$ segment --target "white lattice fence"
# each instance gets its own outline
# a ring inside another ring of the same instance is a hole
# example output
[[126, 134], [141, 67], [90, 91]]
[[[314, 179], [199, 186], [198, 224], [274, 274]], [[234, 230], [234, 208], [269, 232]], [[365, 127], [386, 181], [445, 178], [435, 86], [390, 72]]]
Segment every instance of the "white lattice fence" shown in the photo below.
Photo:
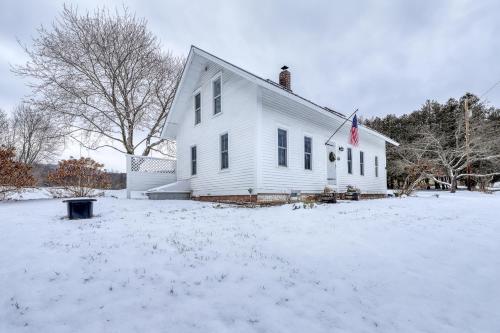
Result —
[[131, 156], [131, 171], [137, 172], [156, 173], [168, 173], [175, 174], [176, 170], [176, 160], [163, 159], [139, 156]]
[[172, 183], [176, 181], [176, 160], [132, 155], [126, 155], [127, 163], [127, 196], [130, 197], [130, 191], [143, 191], [160, 186]]

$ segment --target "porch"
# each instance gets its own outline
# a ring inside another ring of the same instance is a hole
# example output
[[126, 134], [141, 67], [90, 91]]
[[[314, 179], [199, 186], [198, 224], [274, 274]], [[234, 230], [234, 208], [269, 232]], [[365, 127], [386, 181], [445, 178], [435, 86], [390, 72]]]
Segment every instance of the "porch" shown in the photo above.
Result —
[[176, 159], [170, 159], [132, 155], [126, 154], [127, 190], [127, 198], [131, 199], [131, 193], [135, 191], [145, 191], [149, 199], [189, 199], [190, 193], [189, 184], [177, 181], [176, 163]]

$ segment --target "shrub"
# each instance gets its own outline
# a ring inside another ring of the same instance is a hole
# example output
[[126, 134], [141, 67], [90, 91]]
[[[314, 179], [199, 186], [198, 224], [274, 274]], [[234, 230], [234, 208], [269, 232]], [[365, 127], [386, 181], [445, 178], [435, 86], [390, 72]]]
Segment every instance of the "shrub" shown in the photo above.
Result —
[[14, 161], [15, 155], [14, 148], [7, 148], [0, 145], [0, 199], [5, 198], [7, 193], [12, 192], [20, 191], [25, 187], [31, 187], [36, 185], [36, 181], [31, 172], [31, 167], [21, 162]]
[[59, 162], [57, 169], [49, 174], [48, 179], [51, 184], [61, 187], [72, 196], [77, 197], [85, 197], [95, 195], [95, 189], [105, 189], [110, 187], [111, 180], [108, 174], [102, 169], [104, 165], [97, 162], [90, 158], [83, 158], [75, 159], [63, 160]]

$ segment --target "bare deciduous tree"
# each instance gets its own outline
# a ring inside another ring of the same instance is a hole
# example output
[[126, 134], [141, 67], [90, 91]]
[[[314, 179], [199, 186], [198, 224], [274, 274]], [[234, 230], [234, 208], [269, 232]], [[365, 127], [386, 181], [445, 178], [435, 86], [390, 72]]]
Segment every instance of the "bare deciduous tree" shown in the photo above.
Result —
[[1, 109], [0, 110], [0, 146], [10, 147], [12, 145], [11, 144], [9, 136], [10, 129], [9, 124], [9, 120], [7, 115], [5, 111]]
[[397, 169], [398, 174], [404, 175], [404, 181], [402, 185], [399, 189], [399, 195], [409, 195], [414, 191], [415, 187], [425, 179], [431, 177], [436, 173], [438, 168], [434, 162], [429, 157], [428, 153], [429, 143], [422, 140], [418, 140], [411, 143], [406, 143], [398, 147], [397, 153], [401, 159], [396, 160], [393, 167]]
[[103, 9], [81, 15], [75, 8], [65, 6], [59, 19], [48, 29], [41, 27], [38, 31], [38, 37], [34, 38], [32, 47], [24, 47], [30, 60], [24, 65], [13, 68], [16, 73], [31, 79], [30, 84], [34, 90], [33, 102], [50, 111], [62, 121], [83, 135], [73, 135], [74, 139], [91, 149], [109, 147], [122, 152], [134, 154], [137, 148], [142, 148], [142, 154], [147, 155], [154, 151], [159, 151], [163, 142], [158, 135], [169, 111], [182, 70], [184, 59], [162, 52], [159, 42], [147, 28], [145, 20], [137, 18], [126, 10], [112, 14]]
[[[469, 142], [468, 148], [464, 138], [464, 132], [461, 126], [458, 126], [454, 133], [454, 138], [450, 139], [446, 134], [427, 129], [423, 129], [422, 133], [429, 145], [428, 151], [433, 158], [434, 163], [441, 165], [443, 169], [451, 180], [451, 193], [455, 192], [457, 188], [458, 180], [469, 176], [477, 178], [488, 177], [495, 175], [500, 174], [499, 170], [486, 174], [473, 173], [469, 174], [467, 170], [468, 163], [472, 165], [484, 162], [499, 162], [500, 156], [496, 149], [500, 143], [500, 137], [493, 124], [484, 122], [479, 119], [471, 119], [471, 124]], [[460, 122], [464, 118], [457, 120]]]
[[64, 143], [64, 132], [57, 122], [55, 122], [50, 118], [50, 114], [46, 113], [41, 110], [31, 107], [25, 104], [21, 104], [15, 109], [10, 122], [10, 127], [9, 136], [10, 146], [14, 147], [16, 151], [16, 159], [21, 162], [30, 165], [37, 163], [52, 161], [62, 150]]

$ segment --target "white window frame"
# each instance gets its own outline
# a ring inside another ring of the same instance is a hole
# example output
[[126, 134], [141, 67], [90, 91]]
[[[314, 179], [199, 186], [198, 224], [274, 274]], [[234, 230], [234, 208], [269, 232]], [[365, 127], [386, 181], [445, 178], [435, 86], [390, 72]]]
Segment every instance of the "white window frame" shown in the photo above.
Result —
[[[190, 171], [191, 177], [193, 177], [197, 176], [198, 172], [198, 154], [197, 145], [191, 145], [190, 148]], [[193, 159], [193, 148], [195, 148], [196, 153], [196, 157], [197, 158]], [[195, 168], [196, 173], [193, 173], [193, 162], [195, 162], [196, 163]]]
[[[199, 88], [193, 92], [193, 98], [194, 116], [194, 126], [197, 126], [201, 124], [202, 120], [202, 100], [203, 100], [201, 92], [201, 88]], [[196, 105], [196, 97], [199, 93], [200, 97], [200, 105], [199, 109], [200, 115], [200, 120], [197, 124], [196, 121], [196, 110], [197, 112]]]
[[[223, 95], [222, 78], [222, 72], [220, 72], [213, 76], [210, 82], [211, 86], [211, 92], [212, 116], [215, 117], [221, 115], [223, 112], [222, 99]], [[219, 79], [220, 79], [220, 94], [217, 96], [214, 96], [214, 82]], [[217, 97], [221, 98], [220, 99], [220, 112], [216, 113], [215, 112], [215, 98]]]
[[[219, 136], [219, 168], [221, 172], [225, 172], [229, 171], [230, 166], [229, 155], [230, 157], [229, 150], [229, 132], [227, 131], [222, 133]], [[228, 143], [227, 148], [227, 157], [228, 155], [227, 162], [228, 160], [228, 165], [226, 168], [222, 168], [222, 152], [223, 154], [222, 147], [222, 137], [225, 135], [227, 135], [227, 139]]]
[[360, 171], [360, 175], [363, 176], [365, 175], [365, 155], [364, 151], [359, 150], [359, 161]]
[[[303, 164], [304, 170], [308, 171], [312, 171], [313, 169], [313, 139], [312, 135], [310, 135], [306, 133], [304, 133], [303, 138], [303, 149], [304, 153], [303, 158]], [[310, 139], [310, 152], [308, 153], [306, 153], [305, 148], [305, 139], [308, 138]], [[310, 156], [310, 167], [311, 168], [307, 169], [305, 163], [305, 158], [306, 154], [309, 154]]]
[[[289, 129], [286, 127], [282, 126], [278, 126], [276, 129], [276, 150], [277, 166], [280, 168], [288, 168], [289, 164]], [[279, 152], [281, 147], [279, 145], [279, 131], [281, 130], [285, 131], [286, 135], [285, 159], [285, 165], [280, 165]]]
[[[347, 173], [352, 175], [353, 173], [353, 149], [348, 147], [346, 151], [347, 157], [346, 159], [347, 163]], [[349, 151], [350, 153], [350, 161], [349, 158]]]

